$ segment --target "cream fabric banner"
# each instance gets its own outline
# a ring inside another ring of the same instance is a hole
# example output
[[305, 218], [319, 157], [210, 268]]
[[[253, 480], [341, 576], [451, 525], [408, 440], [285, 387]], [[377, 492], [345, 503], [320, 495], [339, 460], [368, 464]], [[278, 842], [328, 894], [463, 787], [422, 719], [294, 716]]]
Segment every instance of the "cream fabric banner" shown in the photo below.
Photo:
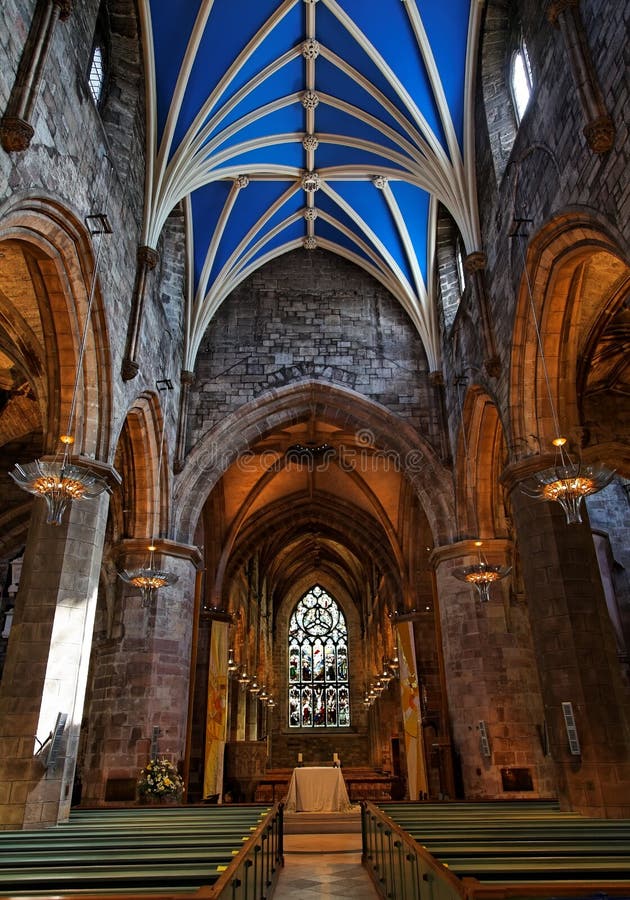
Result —
[[228, 679], [227, 668], [228, 646], [228, 624], [214, 620], [212, 624], [209, 666], [207, 708], [204, 780], [203, 795], [205, 799], [215, 794], [219, 794], [219, 802], [222, 802], [223, 771], [227, 721], [227, 693]]
[[427, 792], [428, 788], [421, 719], [421, 710], [412, 622], [401, 622], [397, 624], [399, 668], [402, 712], [405, 742], [409, 798], [413, 802], [419, 799], [419, 792]]

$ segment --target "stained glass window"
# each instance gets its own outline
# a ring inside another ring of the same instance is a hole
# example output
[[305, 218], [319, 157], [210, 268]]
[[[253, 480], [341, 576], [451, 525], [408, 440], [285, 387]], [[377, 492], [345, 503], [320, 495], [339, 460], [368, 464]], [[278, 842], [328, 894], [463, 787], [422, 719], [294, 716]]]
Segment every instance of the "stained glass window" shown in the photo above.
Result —
[[319, 586], [313, 586], [298, 603], [290, 618], [288, 638], [288, 709], [289, 727], [300, 728], [310, 727], [317, 728], [346, 727], [350, 725], [350, 711], [347, 628], [344, 615], [335, 600]]

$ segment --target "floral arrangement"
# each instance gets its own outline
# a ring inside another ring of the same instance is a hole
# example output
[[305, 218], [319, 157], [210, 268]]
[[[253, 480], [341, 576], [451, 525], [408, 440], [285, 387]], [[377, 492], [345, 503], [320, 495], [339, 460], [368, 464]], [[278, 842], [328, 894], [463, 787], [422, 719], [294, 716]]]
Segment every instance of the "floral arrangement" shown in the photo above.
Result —
[[138, 782], [138, 794], [141, 800], [164, 799], [181, 800], [184, 788], [184, 784], [174, 765], [168, 759], [153, 759], [141, 770]]

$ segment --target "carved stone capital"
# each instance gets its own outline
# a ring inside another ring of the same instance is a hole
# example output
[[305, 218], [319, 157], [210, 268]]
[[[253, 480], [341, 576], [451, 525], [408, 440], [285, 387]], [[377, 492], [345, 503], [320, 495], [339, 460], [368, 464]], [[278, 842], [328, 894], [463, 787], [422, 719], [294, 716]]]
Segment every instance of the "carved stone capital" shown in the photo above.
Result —
[[[455, 560], [461, 560], [467, 557], [477, 557], [480, 549], [477, 542], [472, 539], [465, 539], [433, 548], [429, 557], [429, 565], [436, 569], [444, 562]], [[489, 562], [504, 561], [510, 558], [513, 551], [513, 542], [505, 538], [490, 538], [482, 540], [481, 547], [484, 556], [490, 557]]]
[[0, 140], [5, 151], [9, 152], [20, 152], [29, 148], [34, 132], [33, 127], [26, 121], [17, 117], [5, 116], [0, 123]]
[[187, 370], [182, 370], [180, 376], [182, 385], [191, 385], [194, 381], [195, 376], [193, 371]]
[[59, 8], [59, 17], [60, 21], [66, 21], [69, 17], [72, 11], [73, 5], [73, 0], [53, 0], [53, 5]]
[[436, 387], [443, 387], [445, 382], [444, 381], [444, 376], [442, 370], [436, 370], [429, 373], [429, 379], [431, 384]]
[[613, 146], [615, 135], [615, 128], [610, 115], [603, 115], [588, 123], [583, 129], [587, 142], [591, 150], [596, 153], [604, 153], [609, 151]]
[[492, 378], [496, 378], [500, 376], [502, 368], [501, 359], [496, 355], [495, 355], [484, 360], [484, 367], [488, 376]]
[[577, 7], [578, 4], [578, 0], [552, 0], [547, 9], [547, 16], [548, 20], [554, 27], [558, 27], [558, 17], [567, 9], [573, 7]]
[[481, 251], [474, 251], [466, 256], [463, 262], [466, 272], [472, 273], [485, 270], [487, 265], [487, 258], [485, 253]]
[[154, 249], [148, 246], [143, 245], [138, 247], [137, 252], [137, 258], [138, 264], [146, 266], [147, 270], [153, 270], [157, 265], [159, 261], [159, 253]]
[[128, 381], [134, 378], [138, 374], [139, 368], [139, 364], [133, 360], [126, 358], [122, 362], [121, 372], [123, 380]]

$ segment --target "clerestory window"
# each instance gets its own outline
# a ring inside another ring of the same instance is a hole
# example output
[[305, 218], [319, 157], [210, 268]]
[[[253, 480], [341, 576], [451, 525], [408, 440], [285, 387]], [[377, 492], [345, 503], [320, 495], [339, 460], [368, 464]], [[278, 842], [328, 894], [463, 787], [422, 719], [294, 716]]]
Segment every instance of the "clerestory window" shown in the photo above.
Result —
[[93, 48], [91, 63], [88, 78], [89, 87], [94, 101], [97, 107], [99, 106], [102, 98], [105, 80], [105, 57], [103, 45], [95, 44]]
[[510, 79], [510, 84], [517, 124], [520, 124], [530, 100], [533, 89], [533, 80], [525, 41], [521, 41], [520, 45], [514, 52], [512, 56]]
[[329, 728], [346, 727], [350, 725], [350, 706], [348, 652], [348, 638], [345, 618], [337, 602], [317, 584], [307, 592], [297, 604], [290, 618], [288, 633], [288, 719], [290, 728]]

